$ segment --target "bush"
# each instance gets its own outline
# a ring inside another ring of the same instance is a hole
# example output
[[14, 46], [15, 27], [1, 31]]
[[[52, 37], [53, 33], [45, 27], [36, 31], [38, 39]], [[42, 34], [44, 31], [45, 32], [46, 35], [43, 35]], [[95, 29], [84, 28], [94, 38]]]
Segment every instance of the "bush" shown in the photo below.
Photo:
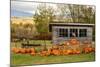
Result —
[[40, 34], [33, 36], [33, 38], [31, 39], [38, 40], [51, 40], [52, 39], [52, 35], [47, 33], [48, 34]]

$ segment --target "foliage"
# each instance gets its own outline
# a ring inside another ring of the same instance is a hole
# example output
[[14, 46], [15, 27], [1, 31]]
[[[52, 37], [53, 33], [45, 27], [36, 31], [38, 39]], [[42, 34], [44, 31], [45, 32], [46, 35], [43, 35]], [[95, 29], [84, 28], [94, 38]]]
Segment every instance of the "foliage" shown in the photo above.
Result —
[[41, 33], [39, 34], [44, 33], [48, 33], [48, 30], [49, 26], [48, 26], [50, 21], [52, 21], [54, 16], [54, 9], [50, 6], [49, 6], [46, 4], [40, 4], [37, 8], [37, 9], [34, 16], [34, 20], [36, 24], [36, 26], [38, 33]]
[[36, 33], [35, 29], [34, 31], [34, 25], [30, 24], [26, 23], [28, 24], [24, 24], [20, 23], [21, 24], [12, 23], [11, 26], [11, 37], [14, 38], [19, 38], [17, 39], [26, 38], [24, 39], [32, 38], [35, 32]]
[[[63, 19], [64, 17], [66, 17], [64, 20], [68, 22], [84, 22], [84, 23], [95, 23], [95, 6], [93, 6], [91, 5], [90, 7], [89, 5], [86, 6], [86, 5], [75, 5], [75, 4], [68, 4], [66, 5], [66, 4], [63, 4], [63, 5], [58, 4], [57, 6], [60, 12], [60, 15], [62, 15], [61, 18]], [[72, 18], [72, 20], [70, 19], [70, 21], [67, 20], [65, 20], [66, 18]], [[67, 16], [67, 17], [66, 16]]]

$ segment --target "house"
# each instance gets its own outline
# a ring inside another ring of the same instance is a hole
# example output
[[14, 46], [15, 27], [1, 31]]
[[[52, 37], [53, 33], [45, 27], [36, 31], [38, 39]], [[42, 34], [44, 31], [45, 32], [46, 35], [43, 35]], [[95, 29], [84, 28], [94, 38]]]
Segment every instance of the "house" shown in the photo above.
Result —
[[49, 24], [49, 31], [52, 32], [52, 41], [55, 45], [56, 44], [60, 43], [66, 40], [68, 40], [72, 37], [76, 37], [78, 40], [83, 41], [87, 40], [92, 41], [93, 31], [93, 27], [94, 29], [95, 24], [79, 23], [72, 23], [58, 22], [52, 22], [50, 23]]

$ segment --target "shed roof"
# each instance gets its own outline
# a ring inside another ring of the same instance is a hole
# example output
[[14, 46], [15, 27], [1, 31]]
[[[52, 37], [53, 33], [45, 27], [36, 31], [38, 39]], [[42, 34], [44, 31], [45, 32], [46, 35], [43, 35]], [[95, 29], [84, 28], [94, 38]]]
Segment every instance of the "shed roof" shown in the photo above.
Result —
[[81, 23], [77, 22], [79, 23], [75, 22], [76, 23], [69, 22], [71, 23], [63, 22], [50, 22], [49, 25], [49, 31], [52, 31], [52, 26], [71, 26], [84, 27], [94, 27], [95, 25], [95, 24], [83, 23], [79, 22]]
[[75, 22], [76, 23], [69, 22], [71, 23], [63, 22], [51, 22], [48, 24], [52, 24], [63, 25], [84, 25], [88, 26], [86, 25], [93, 26], [96, 24], [83, 23]]

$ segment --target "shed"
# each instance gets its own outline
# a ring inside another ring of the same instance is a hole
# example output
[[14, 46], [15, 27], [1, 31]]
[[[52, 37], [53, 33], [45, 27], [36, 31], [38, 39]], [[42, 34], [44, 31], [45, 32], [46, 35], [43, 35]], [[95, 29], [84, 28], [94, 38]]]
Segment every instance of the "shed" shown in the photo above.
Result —
[[72, 37], [76, 37], [79, 41], [83, 41], [87, 40], [92, 41], [93, 31], [93, 27], [96, 25], [94, 24], [83, 23], [79, 22], [81, 23], [75, 23], [77, 22], [73, 23], [61, 22], [52, 22], [50, 23], [49, 24], [49, 31], [52, 32], [52, 41], [55, 45], [56, 44], [60, 43], [66, 40], [68, 40]]

